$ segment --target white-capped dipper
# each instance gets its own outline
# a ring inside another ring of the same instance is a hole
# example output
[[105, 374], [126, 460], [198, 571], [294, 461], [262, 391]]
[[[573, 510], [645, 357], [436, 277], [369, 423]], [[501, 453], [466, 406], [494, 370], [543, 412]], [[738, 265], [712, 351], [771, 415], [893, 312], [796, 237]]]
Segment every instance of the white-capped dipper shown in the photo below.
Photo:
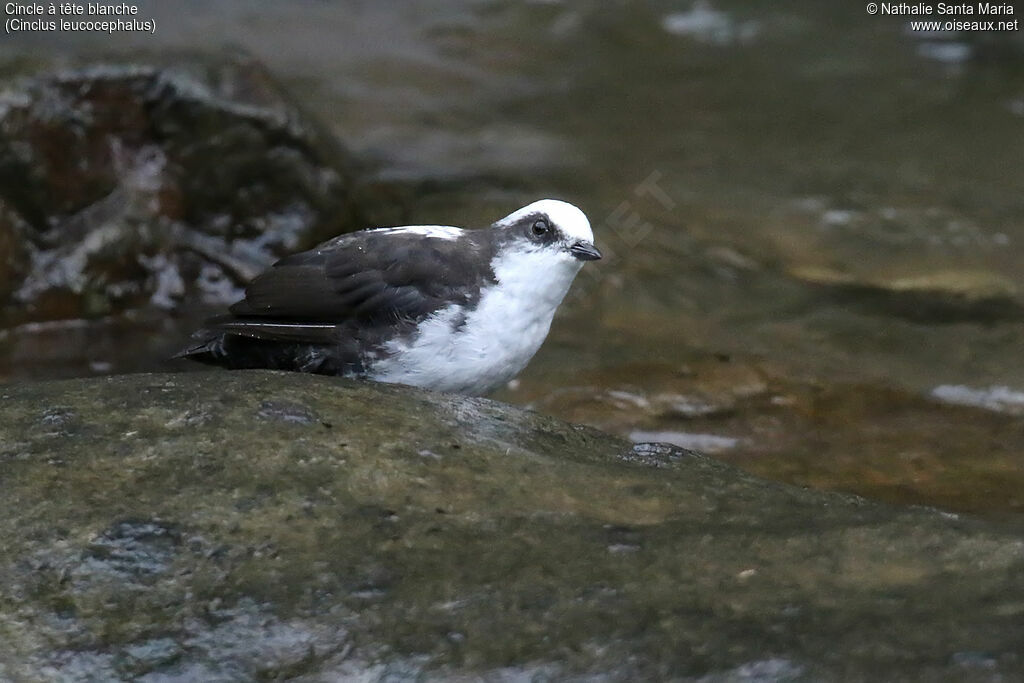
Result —
[[448, 226], [410, 226], [365, 230], [336, 237], [311, 250], [283, 258], [249, 284], [243, 299], [230, 307], [230, 315], [212, 318], [194, 336], [194, 343], [176, 356], [234, 369], [266, 368], [355, 377], [473, 395], [484, 394], [506, 383], [525, 367], [546, 337], [555, 312], [584, 261], [600, 259], [588, 219], [580, 209], [563, 201], [547, 199], [532, 203], [483, 229], [469, 230]]

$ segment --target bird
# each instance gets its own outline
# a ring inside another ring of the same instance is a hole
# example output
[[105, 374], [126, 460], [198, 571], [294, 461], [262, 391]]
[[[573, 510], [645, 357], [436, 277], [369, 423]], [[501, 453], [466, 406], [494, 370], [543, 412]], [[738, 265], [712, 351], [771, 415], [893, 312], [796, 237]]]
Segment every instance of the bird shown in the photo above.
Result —
[[523, 370], [545, 340], [555, 313], [584, 263], [602, 258], [585, 213], [565, 200], [541, 199], [511, 213], [486, 228], [466, 229], [452, 226], [420, 225], [368, 229], [340, 235], [310, 250], [286, 256], [248, 283], [243, 299], [229, 307], [229, 314], [207, 320], [186, 348], [174, 356], [232, 369], [266, 368], [373, 380], [467, 395], [485, 395], [506, 384]]

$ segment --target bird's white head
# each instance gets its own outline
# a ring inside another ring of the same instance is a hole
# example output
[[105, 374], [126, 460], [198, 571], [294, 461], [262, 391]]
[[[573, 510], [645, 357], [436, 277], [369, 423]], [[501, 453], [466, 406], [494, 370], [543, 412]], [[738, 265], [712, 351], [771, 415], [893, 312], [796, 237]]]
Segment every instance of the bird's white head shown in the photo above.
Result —
[[496, 222], [492, 227], [503, 232], [507, 240], [514, 243], [518, 249], [531, 252], [543, 252], [551, 256], [559, 256], [579, 266], [585, 261], [601, 259], [601, 253], [596, 249], [589, 220], [579, 208], [566, 202], [552, 199], [544, 199], [531, 203]]
[[580, 209], [563, 201], [547, 199], [529, 204], [493, 224], [491, 234], [496, 241], [495, 257], [491, 264], [496, 279], [509, 299], [508, 312], [518, 307], [523, 308], [521, 317], [537, 321], [545, 335], [555, 310], [564, 297], [584, 262], [601, 258], [601, 254], [595, 246], [589, 221]]

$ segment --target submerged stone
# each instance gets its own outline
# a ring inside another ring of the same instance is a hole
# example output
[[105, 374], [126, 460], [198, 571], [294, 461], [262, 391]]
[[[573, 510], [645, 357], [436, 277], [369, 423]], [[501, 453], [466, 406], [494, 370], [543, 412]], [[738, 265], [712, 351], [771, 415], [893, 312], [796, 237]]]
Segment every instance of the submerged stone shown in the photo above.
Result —
[[924, 323], [953, 323], [967, 321], [991, 322], [1020, 320], [1024, 315], [1024, 305], [1014, 284], [1004, 277], [989, 272], [966, 270], [947, 270], [907, 277], [860, 279], [848, 273], [828, 268], [805, 266], [789, 269], [788, 274], [798, 280], [820, 289], [838, 301]]
[[1018, 639], [1024, 622], [1024, 538], [1010, 529], [927, 509], [901, 508], [766, 482], [707, 457], [672, 446], [630, 442], [496, 402], [316, 376], [256, 371], [124, 376], [0, 387], [0, 546], [0, 678], [7, 680], [331, 680], [344, 677], [554, 678], [752, 680], [1006, 680], [1024, 675]]

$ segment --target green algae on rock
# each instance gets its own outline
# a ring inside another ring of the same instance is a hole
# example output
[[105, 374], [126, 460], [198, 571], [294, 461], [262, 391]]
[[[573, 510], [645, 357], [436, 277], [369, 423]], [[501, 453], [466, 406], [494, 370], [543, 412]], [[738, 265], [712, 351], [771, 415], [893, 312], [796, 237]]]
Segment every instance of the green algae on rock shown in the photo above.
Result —
[[1017, 640], [1024, 621], [1024, 540], [999, 527], [925, 509], [899, 508], [765, 482], [698, 454], [667, 446], [628, 442], [495, 402], [322, 377], [259, 371], [128, 376], [0, 386], [0, 548], [0, 678], [16, 680], [172, 680], [255, 679], [324, 680], [357, 673], [372, 681], [399, 676], [677, 678], [784, 680], [1013, 678], [1024, 673]]

